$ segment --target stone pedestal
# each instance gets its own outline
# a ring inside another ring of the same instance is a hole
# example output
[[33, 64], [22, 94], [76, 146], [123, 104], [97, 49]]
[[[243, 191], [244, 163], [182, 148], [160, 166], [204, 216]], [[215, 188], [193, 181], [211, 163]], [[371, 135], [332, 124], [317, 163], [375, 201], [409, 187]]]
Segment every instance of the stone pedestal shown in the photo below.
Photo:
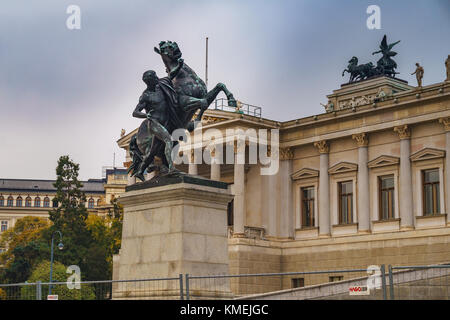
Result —
[[[227, 204], [232, 198], [226, 183], [185, 175], [158, 177], [146, 182], [128, 186], [126, 192], [118, 199], [124, 207], [124, 218], [121, 249], [119, 255], [114, 257], [114, 280], [120, 280], [179, 277], [179, 274], [187, 274], [191, 276], [228, 274]], [[179, 298], [179, 281], [158, 281], [157, 290], [133, 290], [135, 284], [131, 283], [127, 286], [122, 283], [113, 290], [113, 299], [129, 298]], [[212, 298], [231, 297], [229, 279], [205, 280], [190, 280], [191, 298]]]

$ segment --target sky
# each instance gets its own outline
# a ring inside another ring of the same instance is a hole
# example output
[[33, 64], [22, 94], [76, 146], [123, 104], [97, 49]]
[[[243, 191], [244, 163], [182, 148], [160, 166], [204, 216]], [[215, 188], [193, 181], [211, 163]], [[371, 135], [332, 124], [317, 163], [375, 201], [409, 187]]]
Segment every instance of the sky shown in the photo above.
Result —
[[[153, 68], [161, 78], [166, 75], [163, 63], [153, 49], [162, 40], [177, 41], [185, 62], [203, 78], [205, 70], [205, 37], [209, 38], [208, 76], [210, 90], [217, 82], [223, 82], [239, 101], [261, 107], [263, 118], [284, 121], [319, 114], [325, 110], [319, 103], [326, 103], [326, 96], [349, 80], [341, 74], [351, 56], [357, 56], [360, 63], [375, 62], [380, 58], [372, 55], [385, 33], [389, 42], [402, 41], [395, 46], [398, 77], [415, 86], [414, 65], [417, 61], [425, 68], [424, 85], [440, 82], [445, 78], [444, 60], [450, 52], [450, 0], [415, 1], [411, 0], [382, 1], [348, 0], [189, 0], [69, 0], [1, 0], [0, 5], [0, 178], [41, 179], [54, 179], [57, 160], [62, 155], [68, 155], [80, 165], [80, 179], [101, 178], [102, 166], [112, 166], [115, 153], [115, 166], [122, 166], [126, 153], [116, 145], [122, 128], [129, 132], [139, 126], [140, 120], [130, 116], [145, 86], [141, 79], [143, 72]], [[369, 16], [366, 12], [368, 5], [379, 5], [381, 12], [381, 29], [368, 30], [366, 23]], [[66, 13], [68, 5], [78, 5], [81, 11], [81, 29], [68, 30], [66, 22], [70, 15]]]

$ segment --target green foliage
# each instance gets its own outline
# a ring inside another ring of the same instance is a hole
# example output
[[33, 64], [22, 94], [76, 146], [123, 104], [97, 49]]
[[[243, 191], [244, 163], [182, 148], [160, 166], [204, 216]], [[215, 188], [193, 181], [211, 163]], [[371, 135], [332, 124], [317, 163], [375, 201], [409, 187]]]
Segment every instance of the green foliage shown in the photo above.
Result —
[[[65, 282], [62, 284], [56, 284], [52, 285], [52, 294], [58, 295], [58, 300], [95, 300], [95, 295], [94, 290], [90, 285], [84, 284], [81, 285], [81, 289], [69, 289], [66, 283], [69, 276], [66, 272], [66, 267], [61, 263], [54, 261], [53, 265], [52, 282]], [[43, 261], [34, 269], [28, 280], [28, 283], [36, 283], [37, 281], [46, 282], [50, 281], [50, 261]], [[26, 300], [27, 299], [35, 299], [35, 286], [23, 286], [21, 289], [21, 298]], [[42, 296], [45, 297], [48, 293], [49, 288], [48, 285], [42, 285]]]
[[0, 241], [0, 246], [7, 246], [8, 250], [0, 255], [0, 263], [6, 267], [2, 273], [2, 282], [7, 282], [11, 283], [24, 282], [29, 276], [33, 267], [38, 263], [49, 256], [49, 247], [43, 238], [43, 234], [48, 231], [50, 223], [45, 219], [37, 217], [26, 217], [18, 219], [14, 227], [1, 234]]

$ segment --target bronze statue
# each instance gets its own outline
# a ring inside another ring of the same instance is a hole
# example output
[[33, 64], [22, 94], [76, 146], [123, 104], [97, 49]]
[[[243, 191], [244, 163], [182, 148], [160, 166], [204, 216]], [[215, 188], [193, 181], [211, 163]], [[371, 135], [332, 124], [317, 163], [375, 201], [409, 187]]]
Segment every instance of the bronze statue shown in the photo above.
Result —
[[[143, 181], [145, 172], [149, 173], [156, 170], [163, 173], [171, 173], [175, 171], [171, 154], [174, 146], [178, 143], [172, 141], [171, 134], [175, 129], [184, 128], [191, 132], [195, 129], [196, 122], [201, 120], [203, 113], [222, 90], [227, 97], [229, 107], [236, 107], [236, 101], [231, 93], [221, 82], [208, 92], [205, 84], [189, 66], [181, 59], [182, 54], [176, 42], [163, 41], [159, 43], [159, 47], [154, 49], [161, 57], [165, 65], [168, 77], [158, 78], [155, 72], [150, 70], [144, 73], [143, 80], [147, 84], [147, 88], [142, 95], [133, 113], [133, 117], [145, 118], [136, 135], [131, 138], [129, 147], [132, 164], [127, 172]], [[155, 164], [155, 156], [163, 160], [161, 165]], [[191, 121], [196, 111], [199, 111], [195, 121]]]
[[450, 81], [450, 56], [449, 54], [446, 60], [445, 59], [446, 73], [446, 81]]
[[394, 42], [388, 45], [386, 36], [385, 34], [379, 47], [381, 49], [372, 53], [373, 54], [382, 53], [382, 57], [378, 60], [376, 66], [371, 62], [364, 64], [358, 65], [358, 58], [354, 56], [348, 62], [348, 67], [342, 73], [343, 77], [345, 72], [350, 73], [349, 83], [361, 80], [363, 80], [378, 76], [386, 76], [395, 77], [395, 75], [399, 73], [394, 70], [398, 67], [396, 63], [391, 57], [395, 56], [397, 53], [391, 50], [393, 47], [401, 41]]
[[416, 75], [416, 78], [418, 83], [418, 87], [422, 87], [422, 79], [424, 74], [424, 70], [422, 66], [419, 65], [419, 63], [416, 63], [416, 70], [410, 75]]

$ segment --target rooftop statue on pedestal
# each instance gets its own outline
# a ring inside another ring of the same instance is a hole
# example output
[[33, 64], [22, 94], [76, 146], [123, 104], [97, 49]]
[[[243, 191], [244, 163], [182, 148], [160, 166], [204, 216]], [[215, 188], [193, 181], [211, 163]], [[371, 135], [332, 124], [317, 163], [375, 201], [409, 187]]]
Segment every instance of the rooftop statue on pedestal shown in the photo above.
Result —
[[397, 53], [391, 50], [393, 47], [401, 41], [394, 42], [388, 45], [386, 36], [385, 34], [379, 47], [381, 49], [372, 53], [373, 54], [381, 53], [382, 57], [377, 61], [377, 65], [375, 67], [372, 62], [366, 64], [358, 65], [358, 58], [354, 56], [348, 61], [349, 65], [342, 73], [343, 77], [345, 72], [350, 73], [349, 83], [374, 77], [383, 75], [393, 77], [398, 73], [394, 70], [398, 67], [396, 63], [391, 57], [395, 56]]
[[[164, 41], [159, 43], [159, 48], [154, 48], [155, 52], [160, 55], [165, 65], [168, 77], [158, 78], [155, 72], [151, 70], [144, 73], [143, 80], [147, 85], [147, 89], [143, 93], [133, 113], [134, 117], [145, 119], [139, 128], [138, 133], [130, 139], [129, 151], [133, 161], [128, 171], [132, 175], [143, 181], [145, 180], [144, 174], [154, 171], [165, 173], [171, 173], [175, 171], [171, 156], [172, 150], [177, 142], [172, 142], [171, 135], [175, 129], [183, 128], [193, 132], [196, 121], [200, 121], [204, 112], [214, 100], [221, 91], [225, 93], [230, 107], [236, 107], [236, 101], [230, 91], [221, 83], [217, 84], [212, 90], [208, 91], [204, 82], [181, 58], [182, 54], [176, 42]], [[155, 157], [162, 159], [162, 165], [155, 163]], [[197, 111], [199, 111], [195, 121], [191, 120]]]

